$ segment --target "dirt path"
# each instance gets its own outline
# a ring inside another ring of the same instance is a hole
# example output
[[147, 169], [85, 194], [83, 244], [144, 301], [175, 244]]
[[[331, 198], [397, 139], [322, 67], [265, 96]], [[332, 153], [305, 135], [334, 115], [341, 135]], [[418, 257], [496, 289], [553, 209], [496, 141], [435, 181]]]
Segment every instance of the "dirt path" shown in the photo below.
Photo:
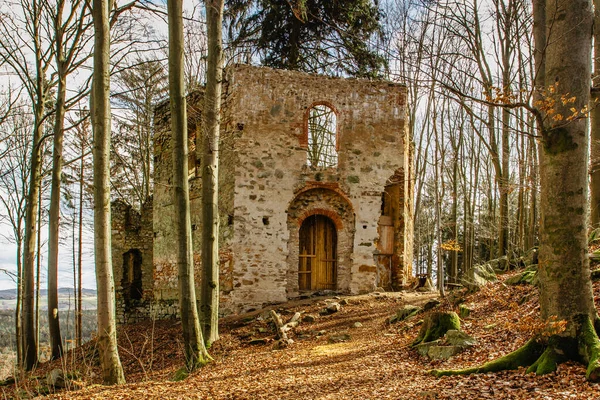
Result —
[[[120, 332], [121, 356], [129, 384], [117, 387], [104, 387], [93, 383], [98, 380], [98, 368], [88, 361], [82, 360], [77, 365], [89, 365], [88, 369], [81, 372], [84, 389], [54, 394], [53, 398], [70, 399], [195, 399], [496, 399], [600, 399], [600, 386], [586, 383], [583, 365], [563, 364], [557, 373], [541, 377], [525, 374], [523, 370], [495, 374], [439, 378], [427, 374], [427, 370], [434, 368], [454, 368], [477, 364], [514, 350], [529, 337], [526, 327], [528, 319], [537, 317], [537, 301], [535, 289], [524, 287], [509, 287], [499, 283], [465, 299], [465, 303], [473, 310], [471, 316], [462, 321], [462, 329], [477, 339], [480, 344], [447, 361], [431, 361], [418, 355], [409, 345], [416, 335], [422, 315], [407, 322], [391, 325], [386, 323], [390, 315], [407, 303], [420, 304], [435, 296], [411, 293], [375, 294], [349, 297], [309, 299], [275, 307], [285, 320], [298, 311], [315, 316], [315, 321], [301, 323], [292, 335], [294, 343], [284, 350], [273, 350], [273, 333], [262, 312], [224, 319], [221, 340], [210, 350], [216, 360], [179, 383], [170, 380], [182, 363], [179, 325], [173, 320], [131, 326]], [[345, 303], [339, 312], [329, 315], [319, 315], [327, 303], [326, 299]], [[249, 345], [251, 339], [264, 339], [263, 344]], [[442, 302], [441, 308], [451, 308], [451, 304]], [[149, 341], [151, 336], [154, 342], [153, 351]]]

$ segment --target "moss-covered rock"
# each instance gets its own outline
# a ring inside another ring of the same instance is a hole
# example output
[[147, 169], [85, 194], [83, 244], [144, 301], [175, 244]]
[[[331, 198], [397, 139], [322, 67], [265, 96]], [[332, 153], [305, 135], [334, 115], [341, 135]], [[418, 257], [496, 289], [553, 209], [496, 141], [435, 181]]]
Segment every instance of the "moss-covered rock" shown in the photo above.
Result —
[[463, 286], [472, 291], [478, 290], [480, 287], [484, 286], [490, 282], [497, 282], [497, 276], [493, 265], [498, 265], [498, 260], [493, 260], [487, 263], [478, 265], [473, 267], [473, 273], [472, 277], [464, 277], [461, 282]]
[[389, 318], [388, 323], [393, 324], [402, 321], [411, 317], [415, 315], [421, 311], [421, 308], [417, 306], [413, 305], [405, 305], [404, 307], [396, 312], [396, 314]]
[[429, 342], [425, 342], [417, 345], [415, 347], [418, 353], [424, 356], [426, 356], [432, 359], [448, 359], [453, 356], [476, 344], [476, 340], [465, 333], [457, 330], [448, 330], [444, 338]]
[[493, 276], [496, 277], [496, 273], [498, 272], [502, 272], [507, 270], [509, 266], [509, 261], [507, 256], [502, 256], [502, 257], [488, 261], [487, 263], [481, 265], [485, 265], [490, 266], [494, 273]]
[[471, 312], [471, 308], [464, 304], [460, 304], [458, 308], [459, 310], [459, 314], [460, 318], [464, 318], [462, 319], [469, 317]]
[[422, 343], [431, 342], [440, 339], [450, 330], [460, 330], [460, 320], [457, 314], [451, 311], [449, 312], [437, 311], [439, 312], [432, 312], [425, 320], [415, 340], [412, 345], [415, 346]]
[[533, 266], [530, 266], [522, 272], [506, 280], [505, 283], [509, 285], [519, 285], [526, 284], [537, 285], [538, 281], [537, 269], [537, 265]]
[[445, 337], [445, 342], [449, 345], [466, 347], [470, 347], [476, 345], [477, 341], [469, 335], [461, 331], [457, 330], [447, 330]]
[[437, 299], [429, 299], [423, 306], [423, 311], [428, 311], [433, 309], [440, 305], [440, 301]]

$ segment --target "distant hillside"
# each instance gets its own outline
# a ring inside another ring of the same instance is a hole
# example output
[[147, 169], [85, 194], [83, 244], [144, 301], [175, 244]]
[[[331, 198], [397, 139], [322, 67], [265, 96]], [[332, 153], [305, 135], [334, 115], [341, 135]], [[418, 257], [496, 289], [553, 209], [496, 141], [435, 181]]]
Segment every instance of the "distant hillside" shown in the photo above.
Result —
[[[0, 310], [14, 310], [16, 307], [16, 289], [0, 290]], [[75, 296], [72, 288], [59, 288], [59, 308], [62, 310], [74, 309], [74, 304]], [[82, 291], [83, 309], [90, 310], [96, 308], [96, 290], [83, 288]], [[40, 289], [40, 308], [44, 310], [47, 309], [47, 289]]]
[[[6, 289], [4, 290], [0, 290], [0, 300], [16, 300], [17, 290], [15, 289]], [[73, 297], [73, 288], [58, 288], [59, 296], [63, 296], [68, 297], [69, 295]], [[82, 297], [96, 297], [96, 290], [92, 289], [82, 288]], [[47, 289], [40, 289], [40, 296], [47, 297]]]

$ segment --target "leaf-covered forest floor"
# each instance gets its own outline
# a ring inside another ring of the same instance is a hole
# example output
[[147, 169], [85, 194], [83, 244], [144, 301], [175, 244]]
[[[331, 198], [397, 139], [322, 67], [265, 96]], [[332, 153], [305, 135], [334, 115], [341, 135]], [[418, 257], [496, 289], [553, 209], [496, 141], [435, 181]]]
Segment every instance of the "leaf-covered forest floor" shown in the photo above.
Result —
[[[461, 329], [478, 340], [477, 345], [445, 361], [431, 361], [410, 348], [424, 314], [396, 324], [389, 324], [387, 319], [405, 304], [422, 304], [435, 295], [411, 292], [399, 293], [377, 293], [359, 296], [341, 296], [336, 300], [345, 303], [339, 312], [329, 315], [319, 315], [328, 298], [316, 298], [275, 307], [286, 322], [296, 311], [317, 316], [313, 322], [304, 321], [289, 335], [295, 342], [283, 350], [273, 350], [274, 334], [265, 312], [223, 319], [220, 328], [221, 338], [210, 350], [214, 361], [180, 382], [172, 380], [183, 363], [180, 323], [174, 320], [149, 322], [123, 327], [119, 330], [120, 354], [128, 384], [108, 388], [100, 385], [100, 374], [93, 341], [69, 354], [64, 361], [41, 365], [31, 379], [0, 388], [4, 397], [33, 396], [45, 388], [45, 374], [53, 368], [66, 370], [76, 390], [62, 389], [50, 396], [59, 399], [194, 399], [538, 399], [600, 399], [600, 385], [585, 382], [585, 366], [570, 362], [560, 365], [557, 372], [542, 376], [526, 374], [524, 369], [488, 374], [436, 378], [426, 373], [429, 369], [461, 368], [479, 364], [511, 352], [523, 344], [539, 326], [537, 289], [531, 285], [509, 286], [503, 281], [515, 273], [509, 273], [472, 295], [457, 290], [441, 301], [437, 309], [457, 310], [457, 298], [472, 309], [470, 316], [461, 320]], [[600, 283], [594, 283], [596, 306], [600, 305]], [[250, 344], [250, 340], [264, 338], [264, 343]], [[335, 338], [347, 341], [335, 342]]]

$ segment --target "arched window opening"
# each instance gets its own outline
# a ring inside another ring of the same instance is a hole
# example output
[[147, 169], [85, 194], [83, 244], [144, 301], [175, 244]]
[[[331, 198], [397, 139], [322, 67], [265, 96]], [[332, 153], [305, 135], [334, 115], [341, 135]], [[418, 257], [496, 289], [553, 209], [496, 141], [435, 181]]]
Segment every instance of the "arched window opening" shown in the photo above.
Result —
[[142, 285], [142, 256], [140, 250], [136, 249], [133, 249], [123, 254], [123, 276], [122, 281], [123, 295], [127, 304], [131, 300], [138, 300], [142, 299], [143, 292]]
[[313, 168], [326, 168], [337, 167], [338, 156], [337, 151], [337, 121], [335, 111], [331, 108], [323, 104], [313, 106], [309, 111], [308, 116], [308, 137], [307, 160], [308, 165]]

